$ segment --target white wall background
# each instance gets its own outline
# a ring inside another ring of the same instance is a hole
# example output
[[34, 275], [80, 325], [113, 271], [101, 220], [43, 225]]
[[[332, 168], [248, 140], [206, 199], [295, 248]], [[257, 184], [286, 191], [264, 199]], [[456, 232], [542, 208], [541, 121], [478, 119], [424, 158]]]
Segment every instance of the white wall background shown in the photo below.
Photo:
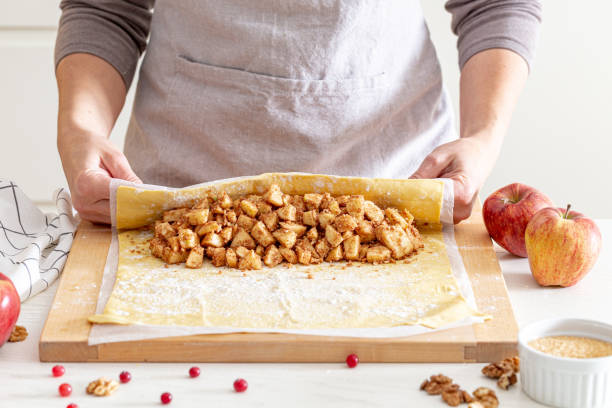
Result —
[[[612, 194], [608, 189], [608, 178], [612, 173], [612, 25], [609, 20], [612, 10], [612, 2], [601, 0], [574, 1], [570, 0], [544, 0], [544, 19], [537, 59], [508, 133], [500, 159], [482, 191], [483, 198], [497, 188], [516, 181], [532, 185], [544, 191], [561, 207], [570, 201], [577, 210], [597, 218], [610, 218], [609, 205]], [[55, 143], [57, 98], [53, 73], [53, 46], [58, 16], [57, 0], [0, 0], [0, 151], [0, 178], [9, 178], [17, 182], [31, 198], [41, 203], [49, 200], [54, 189], [65, 183]], [[446, 83], [457, 108], [459, 75], [454, 37], [450, 31], [450, 16], [444, 11], [442, 0], [422, 0], [423, 6], [442, 65]], [[122, 146], [129, 108], [125, 109], [111, 138], [117, 145]], [[131, 94], [126, 105], [131, 108]]]

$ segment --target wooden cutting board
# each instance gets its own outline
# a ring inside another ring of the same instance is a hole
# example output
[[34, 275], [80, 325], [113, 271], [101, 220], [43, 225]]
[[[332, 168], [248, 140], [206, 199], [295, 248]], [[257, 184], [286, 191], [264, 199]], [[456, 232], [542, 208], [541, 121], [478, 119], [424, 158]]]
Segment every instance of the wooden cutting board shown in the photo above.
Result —
[[187, 336], [113, 343], [89, 346], [87, 342], [91, 326], [87, 319], [95, 310], [111, 235], [110, 229], [84, 222], [79, 226], [39, 343], [40, 361], [133, 361], [170, 362], [342, 362], [349, 353], [357, 353], [361, 362], [491, 362], [516, 354], [517, 326], [503, 277], [491, 241], [482, 221], [482, 213], [477, 208], [470, 219], [456, 226], [455, 234], [466, 269], [470, 277], [479, 310], [494, 317], [484, 323], [409, 337], [376, 339], [277, 334], [243, 333]]

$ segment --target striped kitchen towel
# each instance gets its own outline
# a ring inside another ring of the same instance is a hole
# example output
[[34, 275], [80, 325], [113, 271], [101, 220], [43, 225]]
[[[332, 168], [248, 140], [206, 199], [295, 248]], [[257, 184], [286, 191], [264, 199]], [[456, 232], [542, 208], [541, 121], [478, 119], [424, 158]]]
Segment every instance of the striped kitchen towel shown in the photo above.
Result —
[[62, 270], [73, 241], [73, 237], [77, 224], [77, 220], [73, 213], [69, 192], [63, 189], [55, 190], [54, 199], [58, 213], [44, 214], [12, 181], [0, 180], [0, 272], [9, 277], [15, 285], [22, 301], [44, 290], [58, 277]]

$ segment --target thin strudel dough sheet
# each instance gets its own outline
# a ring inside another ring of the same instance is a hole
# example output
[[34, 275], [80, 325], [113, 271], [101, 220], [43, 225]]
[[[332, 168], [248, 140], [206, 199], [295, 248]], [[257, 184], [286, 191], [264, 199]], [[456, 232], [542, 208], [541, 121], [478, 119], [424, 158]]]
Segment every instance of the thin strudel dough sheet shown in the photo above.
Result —
[[[487, 317], [476, 310], [470, 283], [455, 245], [451, 226], [439, 224], [445, 205], [445, 182], [441, 180], [396, 180], [355, 178], [291, 173], [265, 175], [219, 181], [184, 189], [168, 189], [155, 186], [120, 186], [113, 191], [116, 198], [116, 225], [121, 228], [137, 228], [154, 220], [166, 209], [190, 203], [204, 191], [212, 188], [225, 190], [232, 195], [262, 193], [269, 184], [278, 183], [283, 191], [293, 194], [329, 191], [332, 195], [361, 194], [381, 205], [409, 209], [418, 221], [425, 246], [418, 255], [394, 264], [328, 263], [306, 266], [280, 266], [254, 271], [241, 271], [206, 263], [202, 269], [189, 269], [181, 265], [168, 265], [149, 255], [147, 241], [151, 233], [143, 230], [121, 230], [113, 237], [103, 285], [110, 289], [109, 279], [114, 282], [111, 294], [101, 293], [97, 314], [89, 319], [95, 323], [112, 323], [129, 326], [95, 325], [89, 343], [152, 337], [155, 332], [171, 335], [236, 331], [269, 331], [346, 336], [366, 333], [364, 337], [394, 336], [422, 333], [424, 328], [437, 329], [481, 321]], [[152, 330], [140, 330], [142, 324]]]

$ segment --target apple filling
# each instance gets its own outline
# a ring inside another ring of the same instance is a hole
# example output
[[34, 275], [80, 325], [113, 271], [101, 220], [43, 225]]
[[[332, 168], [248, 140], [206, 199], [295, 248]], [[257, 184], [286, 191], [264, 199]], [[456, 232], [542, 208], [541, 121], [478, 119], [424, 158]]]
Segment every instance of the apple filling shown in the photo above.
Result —
[[193, 206], [165, 211], [161, 219], [150, 225], [155, 235], [150, 241], [151, 253], [169, 264], [185, 263], [188, 268], [201, 268], [205, 258], [209, 258], [214, 266], [225, 266], [242, 269], [261, 269], [263, 264], [271, 268], [282, 263], [310, 265], [323, 262], [356, 261], [378, 264], [392, 262], [410, 257], [424, 246], [410, 211], [393, 208], [383, 209], [360, 195], [334, 197], [327, 193], [319, 194], [289, 195], [284, 193], [274, 184], [262, 195], [253, 195], [232, 199], [225, 191], [208, 193]]

